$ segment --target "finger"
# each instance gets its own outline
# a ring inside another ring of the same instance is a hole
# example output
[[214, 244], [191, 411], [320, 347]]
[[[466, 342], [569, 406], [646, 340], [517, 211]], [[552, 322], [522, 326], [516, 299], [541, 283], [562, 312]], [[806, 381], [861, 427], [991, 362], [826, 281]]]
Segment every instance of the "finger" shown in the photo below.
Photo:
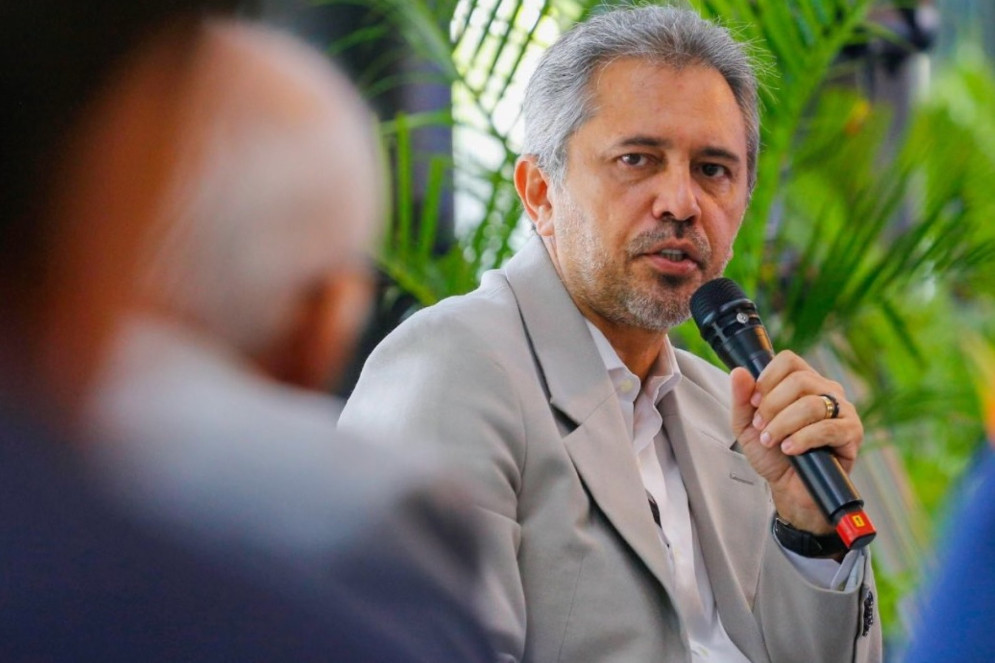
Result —
[[[825, 403], [818, 394], [829, 393], [836, 395], [842, 393], [842, 388], [835, 383], [824, 378], [811, 370], [798, 370], [787, 374], [776, 384], [767, 383], [766, 391], [761, 391], [761, 398], [757, 406], [758, 427], [762, 428], [790, 407], [794, 413], [793, 419], [799, 421], [796, 427], [813, 422], [825, 417], [826, 410]], [[797, 406], [800, 400], [806, 400], [805, 406]], [[758, 383], [758, 392], [765, 388]], [[789, 431], [781, 431], [784, 435], [789, 434]]]
[[826, 439], [835, 440], [826, 435], [814, 436], [808, 429], [788, 438], [782, 445], [781, 450], [784, 458], [791, 458], [811, 450], [821, 448], [830, 451], [837, 459], [844, 470], [849, 473], [854, 466], [860, 445], [859, 439], [854, 439], [852, 433], [844, 434], [847, 440], [845, 444], [839, 445], [834, 442], [826, 445]]
[[852, 405], [841, 403], [841, 411], [848, 411], [846, 418], [826, 419], [806, 426], [795, 432], [788, 435], [780, 445], [782, 452], [791, 455], [796, 455], [813, 448], [828, 447], [843, 462], [852, 463], [855, 459], [863, 440], [863, 426]]
[[824, 421], [828, 419], [826, 401], [821, 395], [806, 394], [789, 403], [777, 412], [768, 422], [764, 421], [763, 414], [758, 410], [754, 425], [762, 421], [760, 440], [763, 445], [770, 447], [781, 444], [790, 436], [808, 427]]
[[755, 408], [751, 403], [751, 399], [755, 392], [756, 381], [745, 368], [734, 368], [730, 374], [732, 395], [731, 402], [731, 417], [732, 429], [738, 438], [750, 427], [754, 416]]
[[762, 393], [766, 393], [792, 373], [809, 371], [815, 373], [809, 364], [800, 356], [789, 350], [784, 350], [777, 353], [761, 373], [757, 381], [757, 388]]
[[808, 425], [785, 436], [778, 444], [783, 453], [790, 455], [796, 455], [815, 448], [829, 448], [834, 454], [843, 458], [850, 458], [855, 456], [854, 452], [861, 438], [861, 430], [852, 423], [842, 422], [835, 420], [825, 420], [816, 424]]

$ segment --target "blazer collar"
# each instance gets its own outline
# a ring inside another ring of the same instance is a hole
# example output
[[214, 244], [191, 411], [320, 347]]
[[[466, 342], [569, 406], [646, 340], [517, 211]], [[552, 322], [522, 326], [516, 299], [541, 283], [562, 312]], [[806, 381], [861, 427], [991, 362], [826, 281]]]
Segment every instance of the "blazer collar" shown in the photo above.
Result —
[[652, 516], [630, 441], [613, 386], [584, 319], [564, 287], [540, 239], [534, 236], [506, 266], [504, 270], [515, 296], [553, 407], [568, 417], [575, 427], [563, 436], [563, 443], [581, 479], [595, 502], [621, 536], [672, 597], [674, 584]]
[[564, 286], [540, 238], [534, 235], [505, 266], [504, 271], [513, 291], [547, 386], [551, 404], [568, 416], [577, 424], [584, 422], [607, 398], [614, 396], [614, 389], [583, 317]]

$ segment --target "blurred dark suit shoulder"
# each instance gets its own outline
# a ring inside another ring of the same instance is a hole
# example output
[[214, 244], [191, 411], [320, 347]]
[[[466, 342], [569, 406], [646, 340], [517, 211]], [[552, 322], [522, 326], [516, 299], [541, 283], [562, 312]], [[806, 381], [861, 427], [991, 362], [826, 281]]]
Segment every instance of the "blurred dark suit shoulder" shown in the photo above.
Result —
[[338, 407], [332, 398], [285, 386], [259, 376], [233, 353], [181, 328], [147, 320], [133, 323], [115, 355], [93, 406], [95, 430], [102, 431], [87, 453], [89, 463], [132, 516], [194, 547], [205, 557], [236, 568], [276, 593], [302, 598], [326, 614], [343, 640], [367, 645], [356, 660], [441, 661], [490, 661], [491, 648], [476, 615], [475, 597], [480, 573], [478, 544], [460, 488], [441, 476], [437, 464], [419, 462], [396, 449], [337, 432]]
[[[345, 623], [337, 623], [314, 602], [274, 592], [233, 569], [224, 569], [195, 555], [123, 516], [91, 485], [68, 447], [33, 425], [4, 416], [0, 421], [0, 516], [4, 573], [0, 598], [0, 659], [7, 661], [59, 661], [80, 660], [125, 661], [226, 660], [342, 660], [369, 646], [357, 620], [344, 612]], [[408, 660], [381, 640], [376, 656], [384, 660]]]

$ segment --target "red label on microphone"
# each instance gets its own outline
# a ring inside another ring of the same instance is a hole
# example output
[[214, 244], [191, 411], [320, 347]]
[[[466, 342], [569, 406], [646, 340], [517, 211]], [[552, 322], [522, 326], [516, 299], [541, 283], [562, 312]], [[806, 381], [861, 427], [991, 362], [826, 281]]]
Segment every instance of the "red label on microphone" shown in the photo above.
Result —
[[875, 537], [876, 531], [872, 523], [863, 510], [843, 514], [835, 529], [848, 549], [855, 547], [862, 547]]

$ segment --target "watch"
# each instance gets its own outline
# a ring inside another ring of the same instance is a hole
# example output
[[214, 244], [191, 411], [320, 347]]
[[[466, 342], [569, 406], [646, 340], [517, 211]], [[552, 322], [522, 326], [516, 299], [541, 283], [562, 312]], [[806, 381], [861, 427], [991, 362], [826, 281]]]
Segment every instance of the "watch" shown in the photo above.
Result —
[[826, 535], [817, 535], [810, 532], [797, 529], [779, 516], [775, 516], [772, 527], [774, 537], [782, 547], [803, 557], [818, 558], [830, 557], [847, 552], [847, 548], [838, 534], [834, 532]]

